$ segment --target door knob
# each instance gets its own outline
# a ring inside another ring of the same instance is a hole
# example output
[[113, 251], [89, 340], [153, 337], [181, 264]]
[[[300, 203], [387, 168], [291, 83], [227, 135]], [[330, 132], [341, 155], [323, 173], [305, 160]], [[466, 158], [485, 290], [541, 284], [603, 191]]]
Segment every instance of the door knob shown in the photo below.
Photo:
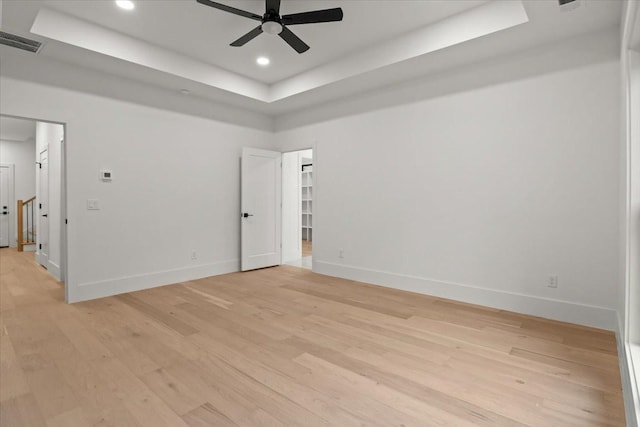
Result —
[[3, 210], [2, 215], [8, 215], [9, 212], [8, 211], [4, 211]]
[[253, 214], [245, 213], [244, 214], [243, 212], [242, 217], [246, 218], [251, 216], [255, 216]]
[[48, 214], [42, 214], [42, 217], [48, 217]]

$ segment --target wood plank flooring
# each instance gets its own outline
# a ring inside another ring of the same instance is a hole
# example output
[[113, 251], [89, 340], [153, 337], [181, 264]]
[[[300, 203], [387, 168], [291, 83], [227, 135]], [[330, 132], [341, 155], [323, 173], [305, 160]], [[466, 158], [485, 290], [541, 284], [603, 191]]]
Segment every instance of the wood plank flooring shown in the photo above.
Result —
[[2, 249], [0, 253], [0, 422], [1, 427], [146, 426], [528, 426], [624, 426], [624, 415], [615, 339], [613, 333], [318, 275], [303, 269], [285, 266], [246, 273], [236, 273], [72, 305], [63, 304], [63, 287], [33, 262], [33, 253]]
[[304, 257], [308, 256], [312, 256], [312, 241], [302, 240], [302, 256]]

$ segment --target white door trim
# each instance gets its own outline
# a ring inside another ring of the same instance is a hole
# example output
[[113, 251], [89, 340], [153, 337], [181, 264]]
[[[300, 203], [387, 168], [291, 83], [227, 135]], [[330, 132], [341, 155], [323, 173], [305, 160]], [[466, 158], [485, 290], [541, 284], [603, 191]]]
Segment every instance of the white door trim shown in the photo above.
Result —
[[[301, 175], [300, 156], [299, 151], [282, 152], [282, 163], [283, 163], [281, 184], [282, 182], [282, 235], [281, 239], [282, 243], [282, 263], [285, 263], [298, 260], [302, 257], [301, 230]], [[293, 182], [292, 177], [295, 172], [295, 190], [293, 187]]]
[[[313, 172], [312, 176], [313, 200], [313, 229], [312, 236], [313, 254], [317, 253], [315, 248], [318, 247], [318, 237], [323, 235], [322, 234], [319, 224], [321, 224], [321, 216], [318, 215], [320, 203], [320, 199], [321, 189], [318, 185], [318, 181], [320, 160], [318, 146], [318, 142], [314, 141], [311, 148], [313, 155]], [[312, 255], [312, 271], [316, 271], [316, 266], [317, 256]]]
[[[48, 216], [49, 208], [49, 155], [49, 148], [48, 145], [38, 152], [37, 151], [38, 166], [37, 170], [36, 205], [38, 206], [37, 213], [36, 249], [36, 260], [38, 264], [48, 269], [49, 265], [48, 258], [49, 257], [50, 223], [49, 218], [46, 219], [47, 224], [46, 241], [47, 248], [46, 249], [47, 255], [45, 259], [42, 254], [42, 240], [45, 235], [42, 225], [43, 221], [43, 217], [42, 208], [43, 204]], [[43, 203], [43, 190], [42, 161], [44, 153], [46, 153], [47, 163], [46, 171], [47, 171], [46, 181], [47, 189], [47, 199], [45, 203]]]
[[8, 209], [9, 213], [8, 218], [9, 223], [8, 240], [9, 247], [17, 247], [17, 238], [19, 230], [17, 230], [17, 217], [16, 215], [17, 201], [15, 197], [15, 165], [12, 163], [0, 163], [0, 168], [9, 168], [9, 175], [10, 179], [8, 187]]

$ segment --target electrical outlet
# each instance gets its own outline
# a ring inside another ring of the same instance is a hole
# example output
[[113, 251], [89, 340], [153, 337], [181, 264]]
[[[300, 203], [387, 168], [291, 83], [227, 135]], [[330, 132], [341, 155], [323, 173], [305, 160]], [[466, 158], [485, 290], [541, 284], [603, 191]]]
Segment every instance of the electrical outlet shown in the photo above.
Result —
[[558, 286], [558, 276], [556, 275], [549, 275], [547, 279], [547, 286], [551, 288], [557, 288]]
[[339, 249], [339, 253], [338, 257], [341, 259], [345, 258], [344, 257], [344, 251], [343, 249]]
[[191, 259], [193, 260], [197, 260], [198, 259], [198, 255], [196, 251], [194, 251], [196, 250], [192, 251], [191, 255]]

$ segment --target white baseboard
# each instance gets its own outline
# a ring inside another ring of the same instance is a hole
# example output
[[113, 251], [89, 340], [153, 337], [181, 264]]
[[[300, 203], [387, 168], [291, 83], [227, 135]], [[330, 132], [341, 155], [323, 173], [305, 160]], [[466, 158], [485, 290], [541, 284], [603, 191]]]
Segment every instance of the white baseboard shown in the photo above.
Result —
[[435, 280], [419, 277], [313, 260], [313, 271], [319, 273], [408, 291], [505, 310], [551, 319], [584, 325], [614, 331], [617, 327], [617, 311], [608, 308], [534, 296]]
[[627, 370], [627, 377], [631, 393], [628, 395], [631, 400], [627, 411], [629, 423], [628, 424], [629, 427], [638, 427], [640, 423], [640, 384], [638, 381], [638, 377], [640, 373], [640, 349], [636, 344], [635, 348], [628, 347], [627, 345], [625, 354]]
[[626, 344], [622, 335], [623, 328], [622, 325], [622, 320], [618, 314], [618, 327], [616, 333], [617, 347], [618, 353], [622, 387], [624, 402], [626, 421], [627, 427], [638, 427], [639, 416], [640, 412], [640, 407], [638, 407], [638, 385], [636, 381], [636, 377], [634, 371], [630, 349]]
[[36, 252], [36, 246], [34, 245], [25, 245], [27, 246], [23, 246], [23, 251], [26, 252]]
[[235, 272], [239, 271], [239, 260], [235, 259], [190, 267], [118, 278], [101, 281], [85, 283], [75, 286], [69, 286], [69, 302], [72, 303], [146, 289], [224, 274]]
[[59, 281], [61, 280], [61, 269], [59, 265], [55, 263], [50, 260], [48, 260], [47, 265], [47, 269], [49, 273], [53, 276]]

